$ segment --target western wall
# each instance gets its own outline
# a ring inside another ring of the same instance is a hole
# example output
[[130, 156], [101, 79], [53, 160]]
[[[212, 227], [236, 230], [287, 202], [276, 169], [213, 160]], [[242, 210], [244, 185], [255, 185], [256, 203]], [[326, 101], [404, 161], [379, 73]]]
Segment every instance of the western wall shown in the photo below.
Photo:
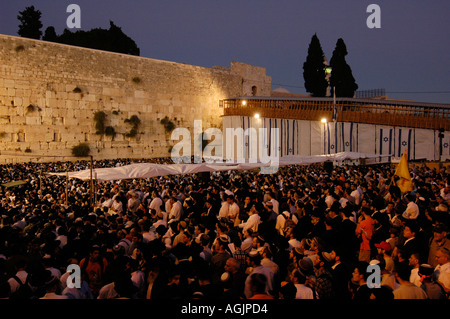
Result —
[[[193, 128], [194, 120], [202, 120], [203, 129], [214, 127], [221, 128], [223, 111], [219, 104], [222, 99], [249, 95], [270, 96], [271, 78], [267, 76], [265, 68], [232, 61], [229, 67], [215, 66], [210, 68], [71, 46], [5, 35], [0, 35], [0, 163], [12, 163], [32, 161], [53, 161], [78, 160], [72, 156], [71, 148], [81, 143], [88, 143], [93, 159], [132, 158], [148, 158], [169, 156], [169, 149], [178, 142], [173, 140], [160, 121], [166, 117], [177, 127]], [[102, 110], [106, 116], [104, 125], [114, 128], [115, 135], [97, 134], [94, 114]], [[127, 136], [132, 126], [125, 121], [136, 115], [141, 123], [135, 136]]]

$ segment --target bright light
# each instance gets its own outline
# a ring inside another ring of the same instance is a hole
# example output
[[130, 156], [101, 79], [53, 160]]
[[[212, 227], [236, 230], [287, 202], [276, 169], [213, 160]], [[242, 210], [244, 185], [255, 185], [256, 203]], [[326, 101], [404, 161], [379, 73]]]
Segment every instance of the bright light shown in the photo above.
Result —
[[244, 107], [247, 103], [247, 101], [245, 100], [244, 101], [243, 99], [242, 104]]
[[257, 119], [261, 118], [260, 117], [259, 113], [257, 113], [253, 116]]
[[327, 119], [326, 118], [322, 118], [321, 121], [323, 123], [327, 123]]

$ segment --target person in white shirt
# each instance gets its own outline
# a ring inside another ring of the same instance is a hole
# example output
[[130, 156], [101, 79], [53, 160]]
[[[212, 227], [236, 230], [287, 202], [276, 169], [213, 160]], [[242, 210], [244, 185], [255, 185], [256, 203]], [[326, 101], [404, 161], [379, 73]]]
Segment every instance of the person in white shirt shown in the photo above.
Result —
[[445, 290], [447, 294], [450, 293], [450, 250], [444, 247], [440, 247], [437, 251], [435, 255], [436, 260], [438, 264], [435, 269], [434, 274], [434, 278], [442, 285]]
[[406, 197], [406, 199], [408, 203], [406, 209], [403, 213], [402, 216], [407, 219], [417, 219], [417, 218], [419, 214], [419, 209], [418, 205], [414, 202], [415, 199], [413, 195], [409, 194]]
[[325, 189], [325, 195], [326, 193], [325, 202], [327, 206], [327, 208], [330, 208], [331, 206], [334, 202], [334, 198], [330, 190], [329, 189]]
[[272, 269], [261, 265], [261, 261], [262, 257], [259, 252], [255, 251], [251, 251], [248, 255], [247, 259], [249, 267], [251, 267], [251, 273], [247, 277], [245, 281], [244, 288], [244, 294], [248, 300], [253, 294], [250, 288], [250, 278], [252, 274], [256, 273], [263, 274], [267, 278], [266, 293], [273, 293], [274, 283], [274, 273]]
[[260, 224], [261, 220], [257, 210], [255, 206], [255, 204], [254, 203], [249, 212], [249, 217], [246, 222], [239, 224], [238, 227], [243, 229], [243, 233], [250, 229], [255, 233], [258, 229], [258, 225]]
[[228, 217], [229, 211], [229, 207], [230, 205], [227, 198], [228, 198], [228, 195], [224, 194], [222, 196], [222, 202], [221, 207], [219, 211], [218, 217], [219, 219], [226, 218]]
[[441, 189], [440, 191], [440, 195], [444, 201], [448, 204], [450, 204], [450, 186], [447, 185], [446, 187]]
[[170, 199], [172, 207], [169, 214], [169, 220], [172, 220], [179, 221], [181, 217], [182, 213], [182, 205], [180, 201], [179, 201], [174, 197], [173, 197]]
[[361, 199], [361, 194], [358, 189], [357, 190], [356, 184], [351, 184], [352, 193], [351, 191], [350, 195], [355, 199], [355, 205], [358, 206], [360, 205]]
[[[159, 225], [162, 225], [167, 228], [167, 220], [166, 222], [167, 217], [165, 217], [168, 215], [164, 212], [160, 211], [156, 216], [157, 216], [157, 220], [152, 224], [152, 228], [156, 229]], [[163, 215], [167, 215], [165, 216]]]
[[239, 211], [240, 209], [236, 202], [234, 197], [233, 195], [229, 195], [227, 198], [227, 202], [229, 205], [228, 209], [228, 213], [227, 217], [232, 220], [239, 216]]
[[154, 209], [158, 214], [161, 210], [161, 207], [163, 203], [162, 199], [157, 195], [156, 191], [153, 191], [152, 194], [152, 199], [149, 205], [149, 209]]
[[172, 208], [172, 204], [171, 201], [170, 196], [166, 195], [163, 197], [162, 197], [164, 202], [165, 210], [166, 213], [169, 214]]
[[113, 199], [108, 196], [105, 195], [103, 198], [103, 201], [101, 203], [101, 207], [107, 207], [108, 209], [111, 208], [112, 205], [114, 201], [113, 200]]
[[284, 231], [287, 219], [292, 219], [292, 220], [296, 225], [298, 222], [298, 220], [296, 216], [287, 211], [285, 211], [283, 212], [277, 216], [276, 222], [276, 226], [275, 227], [277, 231], [283, 235], [284, 235], [283, 231]]
[[314, 291], [313, 293], [312, 289], [307, 286], [306, 285], [306, 276], [298, 269], [296, 269], [292, 272], [291, 277], [291, 282], [293, 282], [297, 290], [296, 294], [295, 299], [313, 299], [318, 295], [314, 296]]
[[114, 198], [114, 201], [109, 211], [110, 214], [118, 214], [122, 213], [123, 209], [123, 205], [119, 197], [119, 196], [116, 195]]
[[409, 265], [412, 269], [411, 270], [410, 280], [409, 281], [414, 284], [418, 287], [420, 287], [422, 283], [421, 280], [421, 278], [418, 273], [420, 265], [419, 260], [419, 256], [417, 253], [413, 253], [409, 258]]
[[272, 202], [273, 210], [276, 214], [279, 214], [279, 203], [275, 198], [275, 196], [273, 192], [269, 192], [268, 197], [268, 201]]

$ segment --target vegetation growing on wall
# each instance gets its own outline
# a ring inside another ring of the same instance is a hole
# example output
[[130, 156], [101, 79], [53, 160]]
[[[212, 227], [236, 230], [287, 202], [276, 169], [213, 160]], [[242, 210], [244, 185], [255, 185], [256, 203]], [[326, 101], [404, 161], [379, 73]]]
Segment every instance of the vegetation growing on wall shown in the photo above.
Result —
[[166, 115], [161, 121], [160, 123], [163, 124], [166, 132], [169, 133], [174, 130], [175, 126], [175, 125]]
[[97, 135], [101, 135], [105, 133], [105, 125], [106, 113], [102, 111], [97, 111], [94, 116], [94, 120], [95, 124], [96, 132]]
[[137, 135], [139, 126], [140, 126], [141, 122], [138, 116], [134, 115], [129, 118], [130, 119], [125, 119], [124, 123], [131, 124], [132, 127], [129, 133], [126, 134], [127, 137], [134, 137]]
[[105, 134], [106, 136], [110, 136], [114, 138], [116, 135], [116, 133], [114, 127], [110, 126], [107, 126], [105, 129]]
[[32, 104], [31, 104], [27, 106], [26, 109], [26, 113], [31, 113], [37, 110], [40, 111], [42, 110], [38, 107]]
[[17, 46], [16, 46], [15, 50], [17, 53], [25, 50], [25, 47], [23, 45], [19, 45]]
[[142, 81], [140, 77], [134, 77], [132, 78], [132, 82], [133, 82], [137, 84], [141, 83], [141, 81]]
[[90, 148], [88, 144], [86, 143], [80, 143], [72, 148], [72, 155], [76, 157], [84, 157], [88, 156], [90, 152]]

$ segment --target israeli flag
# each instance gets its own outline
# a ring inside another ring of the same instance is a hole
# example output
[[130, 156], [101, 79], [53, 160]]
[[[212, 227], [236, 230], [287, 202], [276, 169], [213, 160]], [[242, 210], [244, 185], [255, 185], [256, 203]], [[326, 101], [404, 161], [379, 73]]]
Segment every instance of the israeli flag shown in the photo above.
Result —
[[450, 155], [450, 133], [449, 131], [445, 131], [447, 132], [441, 133], [445, 135], [444, 136], [442, 139], [439, 139], [441, 144], [440, 151], [441, 149], [441, 155]]
[[341, 136], [342, 142], [341, 147], [340, 149], [345, 152], [356, 152], [357, 150], [357, 145], [356, 140], [357, 142], [357, 136], [356, 125], [353, 123], [342, 122], [341, 125]]
[[397, 129], [397, 134], [396, 138], [397, 142], [396, 149], [396, 156], [400, 158], [403, 154], [405, 149], [407, 149], [408, 159], [409, 161], [411, 158], [411, 152], [413, 149], [414, 144], [413, 137], [413, 129], [403, 128], [399, 128], [401, 129]]
[[379, 155], [383, 155], [392, 154], [394, 141], [393, 140], [393, 134], [394, 132], [392, 128], [379, 128], [378, 141], [378, 153]]
[[296, 133], [295, 120], [287, 119], [282, 121], [285, 123], [283, 124], [284, 129], [284, 137], [283, 135], [284, 143], [284, 154], [287, 155], [291, 155], [295, 154]]
[[250, 143], [253, 137], [251, 128], [252, 128], [250, 121], [250, 117], [244, 117], [243, 115], [242, 120], [242, 127], [244, 131], [243, 138], [243, 154], [245, 159], [249, 159], [251, 154], [250, 151], [251, 143]]
[[264, 134], [262, 140], [262, 144], [268, 155], [269, 157], [270, 155], [270, 131], [271, 119], [265, 118], [263, 120], [263, 124]]
[[339, 152], [338, 147], [339, 147], [338, 142], [338, 136], [339, 138], [338, 129], [338, 124], [333, 122], [327, 122], [326, 125], [327, 129], [326, 130], [326, 138], [327, 150], [327, 154], [332, 154], [337, 153]]
[[278, 151], [280, 155], [280, 157], [287, 155], [287, 142], [286, 138], [287, 134], [286, 129], [287, 125], [285, 119], [281, 119], [275, 118], [277, 119], [273, 119], [275, 125], [274, 128], [279, 130], [278, 147]]

